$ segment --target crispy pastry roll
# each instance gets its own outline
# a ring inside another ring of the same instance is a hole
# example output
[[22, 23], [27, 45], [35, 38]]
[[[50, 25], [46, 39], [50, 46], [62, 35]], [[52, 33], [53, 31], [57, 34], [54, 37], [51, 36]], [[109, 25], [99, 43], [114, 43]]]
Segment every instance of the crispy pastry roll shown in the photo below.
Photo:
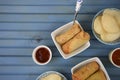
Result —
[[103, 71], [99, 69], [97, 72], [90, 76], [87, 80], [107, 80]]
[[73, 72], [72, 79], [73, 80], [85, 80], [91, 75], [96, 72], [99, 68], [99, 66], [97, 62], [96, 61], [92, 61], [94, 62], [91, 62], [85, 65], [79, 69], [74, 73]]
[[67, 42], [62, 46], [62, 49], [65, 54], [67, 54], [73, 51], [83, 45], [90, 40], [90, 35], [87, 33], [83, 31], [80, 32], [74, 37]]
[[81, 31], [81, 30], [78, 24], [76, 22], [70, 29], [62, 34], [61, 34], [57, 36], [56, 37], [56, 41], [61, 45], [68, 41], [70, 39], [74, 36], [79, 32]]

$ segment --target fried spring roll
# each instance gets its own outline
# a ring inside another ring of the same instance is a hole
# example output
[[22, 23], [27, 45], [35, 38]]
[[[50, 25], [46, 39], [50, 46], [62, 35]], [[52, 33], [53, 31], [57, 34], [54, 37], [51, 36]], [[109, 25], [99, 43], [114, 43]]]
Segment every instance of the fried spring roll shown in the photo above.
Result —
[[97, 72], [90, 76], [87, 80], [107, 80], [103, 71], [99, 69]]
[[92, 61], [94, 62], [91, 62], [85, 65], [79, 69], [74, 73], [73, 72], [72, 79], [73, 80], [85, 80], [91, 75], [96, 72], [99, 68], [99, 66], [97, 62], [96, 61]]
[[81, 30], [78, 24], [76, 22], [70, 29], [62, 34], [61, 34], [57, 36], [56, 37], [56, 41], [61, 45], [68, 41], [70, 39], [74, 36], [79, 32], [81, 31]]
[[90, 40], [90, 35], [87, 33], [83, 31], [80, 32], [74, 37], [63, 45], [62, 48], [63, 52], [66, 54], [68, 54], [73, 51], [80, 47], [86, 43]]

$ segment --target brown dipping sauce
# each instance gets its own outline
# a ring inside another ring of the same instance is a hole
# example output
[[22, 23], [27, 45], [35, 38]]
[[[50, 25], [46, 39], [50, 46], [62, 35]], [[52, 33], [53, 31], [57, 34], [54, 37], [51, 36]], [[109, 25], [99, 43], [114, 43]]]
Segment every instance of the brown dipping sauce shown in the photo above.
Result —
[[43, 63], [47, 62], [48, 61], [50, 57], [50, 53], [49, 50], [43, 47], [44, 48], [39, 48], [36, 52], [35, 57], [38, 62]]
[[115, 51], [114, 52], [112, 56], [112, 59], [115, 64], [119, 66], [120, 66], [120, 49], [118, 49]]

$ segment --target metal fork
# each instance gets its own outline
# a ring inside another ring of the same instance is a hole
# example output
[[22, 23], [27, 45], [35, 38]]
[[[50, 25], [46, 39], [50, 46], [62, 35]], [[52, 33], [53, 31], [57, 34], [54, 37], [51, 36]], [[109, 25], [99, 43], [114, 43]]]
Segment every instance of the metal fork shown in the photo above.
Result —
[[81, 3], [84, 1], [82, 0], [77, 0], [76, 5], [74, 17], [73, 21], [73, 25], [74, 25], [76, 18], [81, 6]]

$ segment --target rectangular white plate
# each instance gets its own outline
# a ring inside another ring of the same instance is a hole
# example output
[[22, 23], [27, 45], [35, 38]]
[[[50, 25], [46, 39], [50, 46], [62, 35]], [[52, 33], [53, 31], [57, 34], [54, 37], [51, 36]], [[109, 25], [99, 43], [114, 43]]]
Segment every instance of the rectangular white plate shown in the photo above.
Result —
[[94, 58], [89, 59], [79, 63], [71, 69], [71, 72], [73, 75], [74, 71], [75, 71], [79, 68], [93, 61], [96, 61], [99, 65], [101, 70], [103, 70], [103, 71], [106, 76], [107, 80], [110, 80], [110, 78], [104, 66], [101, 61], [98, 57], [94, 57]]
[[[85, 44], [79, 48], [72, 52], [68, 54], [65, 54], [62, 50], [60, 45], [56, 42], [55, 37], [60, 34], [63, 33], [72, 27], [73, 23], [73, 22], [73, 21], [66, 24], [55, 30], [51, 33], [51, 36], [54, 43], [60, 53], [64, 59], [67, 59], [80, 53], [85, 50], [90, 46], [90, 42], [89, 41]], [[80, 28], [83, 29], [79, 23], [78, 21], [74, 21], [78, 24], [79, 24]]]

